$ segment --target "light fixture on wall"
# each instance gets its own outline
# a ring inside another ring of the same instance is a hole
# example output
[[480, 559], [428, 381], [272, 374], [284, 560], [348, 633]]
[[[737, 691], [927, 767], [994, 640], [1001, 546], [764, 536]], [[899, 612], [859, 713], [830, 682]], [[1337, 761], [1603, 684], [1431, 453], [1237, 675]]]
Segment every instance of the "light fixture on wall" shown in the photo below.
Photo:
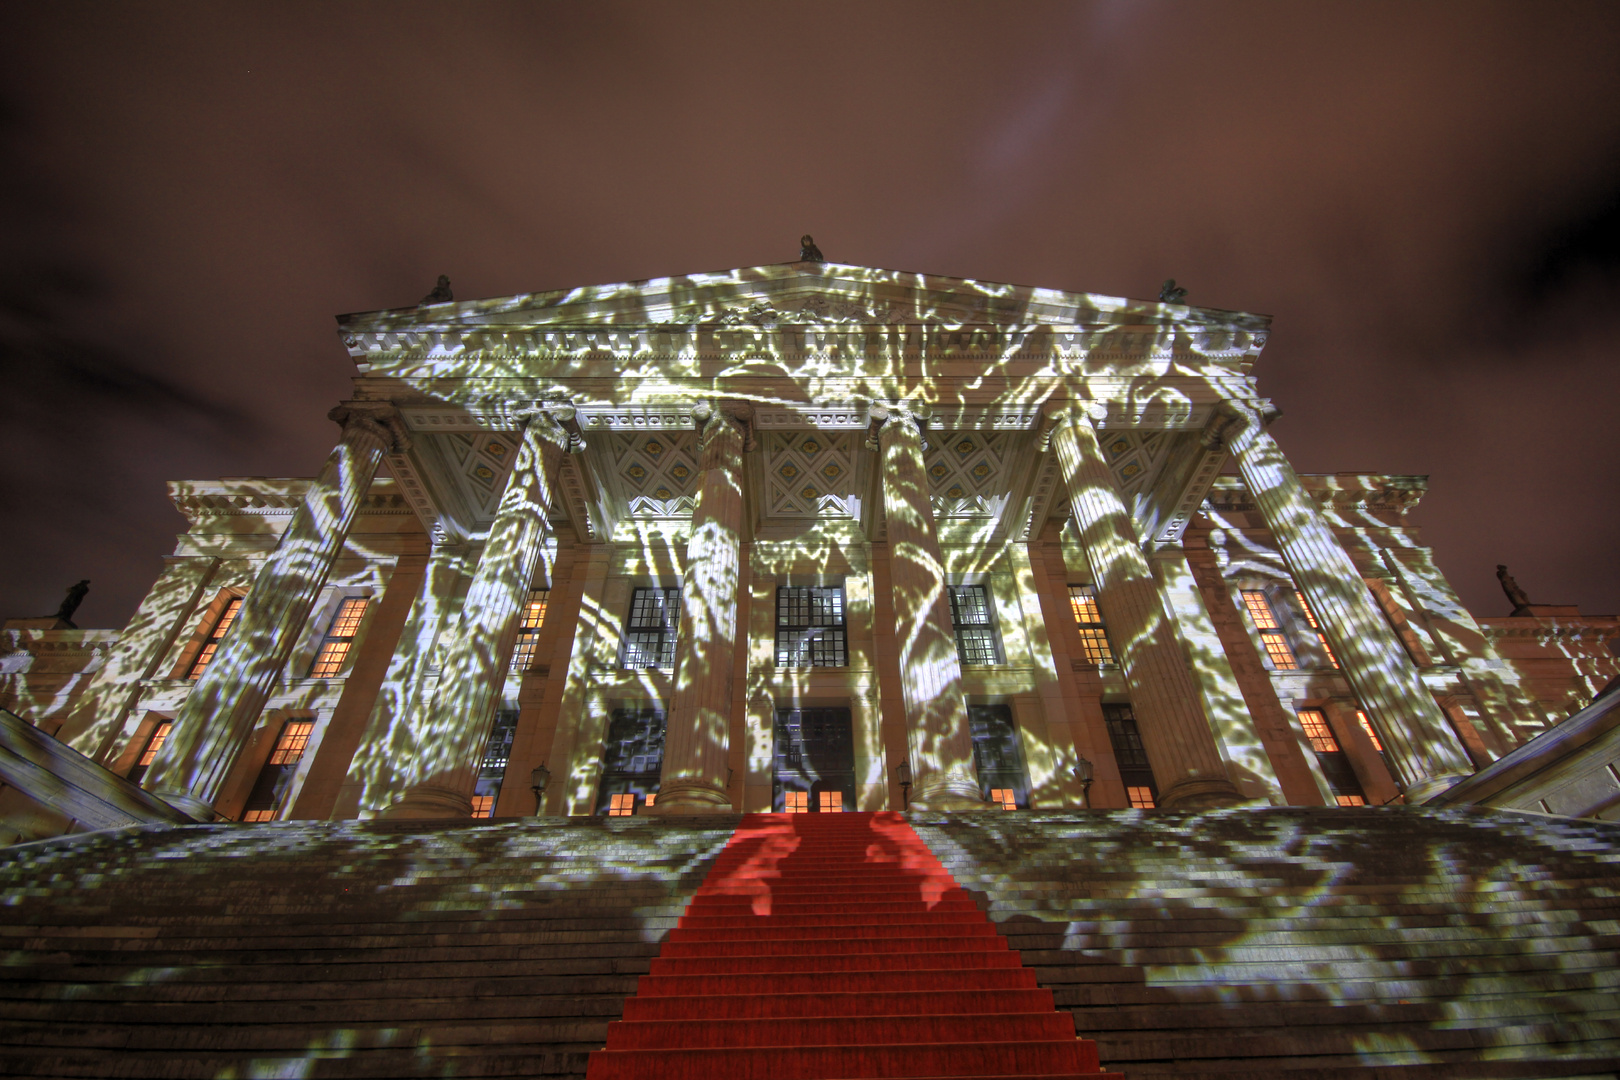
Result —
[[912, 785], [912, 773], [909, 759], [903, 759], [896, 765], [896, 779], [902, 790], [904, 803], [902, 808], [909, 809], [909, 792]]
[[1074, 774], [1082, 785], [1084, 805], [1089, 809], [1089, 789], [1093, 781], [1093, 765], [1089, 760], [1082, 756], [1078, 760], [1073, 769]]
[[543, 799], [545, 790], [550, 778], [550, 772], [543, 762], [531, 771], [531, 789], [535, 795], [537, 803], [535, 816], [541, 816], [543, 808]]

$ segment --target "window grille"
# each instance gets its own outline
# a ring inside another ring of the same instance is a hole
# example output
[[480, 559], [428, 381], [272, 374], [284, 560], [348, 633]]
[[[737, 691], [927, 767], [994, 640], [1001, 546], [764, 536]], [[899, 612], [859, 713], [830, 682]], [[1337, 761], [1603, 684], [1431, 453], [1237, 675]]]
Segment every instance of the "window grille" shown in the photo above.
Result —
[[502, 786], [513, 746], [519, 711], [514, 709], [504, 709], [497, 712], [485, 748], [478, 777], [475, 783], [473, 817], [491, 817]]
[[856, 793], [854, 739], [851, 709], [840, 707], [797, 708], [789, 706], [776, 709], [772, 754], [772, 805], [784, 812], [840, 812], [855, 805]]
[[147, 742], [136, 762], [126, 777], [132, 782], [139, 783], [150, 765], [155, 759], [173, 728], [173, 721], [163, 721], [158, 724], [148, 736]]
[[369, 598], [356, 597], [344, 599], [333, 618], [311, 670], [310, 677], [321, 679], [335, 677], [340, 672], [351, 649], [369, 604]]
[[1104, 704], [1103, 711], [1110, 741], [1130, 805], [1134, 808], [1152, 808], [1156, 806], [1157, 790], [1150, 763], [1131, 707], [1127, 704]]
[[608, 816], [633, 816], [635, 804], [635, 795], [630, 793], [611, 794], [608, 812]]
[[996, 665], [1002, 663], [1000, 648], [986, 588], [981, 585], [948, 586], [953, 628], [956, 638], [960, 661], [968, 665]]
[[819, 813], [843, 812], [843, 792], [838, 790], [824, 790], [819, 792], [818, 801]]
[[539, 631], [543, 625], [550, 592], [544, 588], [529, 591], [528, 597], [520, 613], [520, 624], [510, 667], [513, 672], [525, 672], [533, 666], [539, 639]]
[[[655, 707], [619, 707], [610, 714], [602, 752], [602, 772], [599, 784], [595, 813], [623, 817], [633, 812], [637, 799], [644, 799], [650, 806], [661, 781], [662, 759], [667, 720], [662, 709]], [[625, 812], [615, 814], [615, 807]]]
[[788, 791], [784, 793], [786, 813], [809, 813], [808, 792], [804, 791]]
[[1297, 662], [1265, 593], [1260, 590], [1242, 590], [1242, 599], [1259, 633], [1264, 650], [1274, 669], [1281, 670], [1292, 670], [1297, 668]]
[[1098, 603], [1095, 585], [1069, 584], [1069, 596], [1080, 639], [1081, 656], [1085, 662], [1101, 666], [1114, 664], [1114, 659]]
[[681, 592], [679, 588], [654, 587], [634, 589], [631, 607], [626, 620], [621, 653], [621, 667], [628, 670], [657, 669], [672, 670], [674, 666], [675, 643], [679, 625]]
[[264, 822], [274, 820], [280, 811], [290, 788], [296, 768], [306, 749], [315, 723], [309, 720], [290, 720], [285, 722], [274, 746], [245, 805], [242, 822]]
[[843, 586], [817, 586], [813, 587], [780, 587], [777, 593], [776, 667], [790, 668], [847, 666], [847, 632]]
[[1305, 709], [1296, 712], [1302, 727], [1319, 763], [1337, 804], [1341, 806], [1365, 805], [1364, 792], [1351, 764], [1334, 734], [1323, 711], [1318, 709]]
[[1009, 809], [1028, 804], [1029, 785], [1018, 731], [1009, 705], [968, 705], [969, 728], [981, 798]]
[[1312, 609], [1301, 590], [1295, 589], [1294, 594], [1309, 626], [1314, 633], [1324, 654], [1335, 669], [1339, 669], [1341, 666], [1329, 644], [1326, 636], [1322, 631]]
[[191, 666], [187, 677], [192, 680], [198, 679], [215, 654], [225, 634], [237, 616], [243, 603], [243, 597], [235, 596], [229, 599], [214, 623], [202, 648]]

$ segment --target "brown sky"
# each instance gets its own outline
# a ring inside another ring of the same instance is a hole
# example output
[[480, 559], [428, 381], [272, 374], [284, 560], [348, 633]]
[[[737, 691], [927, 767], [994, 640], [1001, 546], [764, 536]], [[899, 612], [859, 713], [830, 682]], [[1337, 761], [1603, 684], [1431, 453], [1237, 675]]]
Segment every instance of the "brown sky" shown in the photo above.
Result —
[[1620, 613], [1613, 413], [1620, 382], [1614, 324], [1620, 292], [1620, 4], [954, 3], [407, 5], [0, 5], [0, 410], [7, 442], [0, 460], [0, 615], [48, 614], [74, 579], [94, 580], [79, 625], [121, 626], [184, 524], [164, 500], [165, 479], [312, 474], [336, 436], [324, 415], [352, 374], [331, 316], [415, 302], [445, 272], [461, 299], [791, 260], [807, 230], [834, 261], [1146, 298], [1174, 275], [1200, 304], [1274, 314], [1260, 385], [1286, 412], [1273, 429], [1301, 471], [1374, 470], [1431, 475], [1431, 493], [1417, 514], [1451, 579], [1479, 614], [1506, 614], [1493, 566], [1505, 560], [1534, 599]]

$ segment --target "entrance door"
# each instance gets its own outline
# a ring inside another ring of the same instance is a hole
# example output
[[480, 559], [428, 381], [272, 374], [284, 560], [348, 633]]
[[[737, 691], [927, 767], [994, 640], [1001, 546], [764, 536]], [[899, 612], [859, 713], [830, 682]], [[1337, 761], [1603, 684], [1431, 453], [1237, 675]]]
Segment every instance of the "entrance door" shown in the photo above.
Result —
[[1009, 707], [1005, 705], [969, 705], [968, 710], [975, 762], [981, 790], [981, 797], [1005, 808], [1028, 807], [1028, 781], [1018, 735]]
[[638, 805], [646, 806], [649, 796], [656, 794], [660, 783], [666, 724], [665, 714], [661, 708], [620, 708], [612, 711], [604, 744], [601, 779], [595, 813], [629, 817]]
[[852, 811], [856, 808], [853, 742], [851, 711], [847, 708], [783, 708], [776, 713], [773, 761], [773, 809], [777, 812], [829, 812]]

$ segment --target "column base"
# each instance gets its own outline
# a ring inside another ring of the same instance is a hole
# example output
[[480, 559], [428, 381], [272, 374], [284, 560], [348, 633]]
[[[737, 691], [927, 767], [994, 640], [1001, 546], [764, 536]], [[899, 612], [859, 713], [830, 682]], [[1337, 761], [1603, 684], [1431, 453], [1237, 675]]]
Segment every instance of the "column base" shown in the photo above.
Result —
[[945, 774], [927, 778], [919, 784], [908, 805], [909, 810], [929, 812], [947, 812], [990, 809], [990, 805], [984, 801], [976, 781], [959, 775]]
[[690, 782], [668, 782], [661, 785], [654, 806], [637, 811], [642, 814], [654, 816], [673, 816], [697, 814], [731, 813], [734, 809], [727, 792], [708, 785]]
[[1211, 809], [1235, 805], [1249, 801], [1228, 779], [1214, 777], [1190, 777], [1179, 781], [1160, 795], [1160, 805], [1165, 808], [1193, 810]]
[[187, 794], [172, 792], [157, 791], [151, 793], [175, 809], [201, 823], [210, 823], [221, 819], [221, 817], [210, 804]]
[[1426, 778], [1408, 787], [1404, 793], [1406, 805], [1416, 805], [1424, 803], [1437, 796], [1467, 778], [1464, 774], [1447, 774], [1439, 776]]
[[459, 791], [426, 785], [418, 785], [410, 790], [398, 800], [379, 813], [377, 818], [395, 820], [430, 820], [471, 818], [472, 806], [468, 794]]

